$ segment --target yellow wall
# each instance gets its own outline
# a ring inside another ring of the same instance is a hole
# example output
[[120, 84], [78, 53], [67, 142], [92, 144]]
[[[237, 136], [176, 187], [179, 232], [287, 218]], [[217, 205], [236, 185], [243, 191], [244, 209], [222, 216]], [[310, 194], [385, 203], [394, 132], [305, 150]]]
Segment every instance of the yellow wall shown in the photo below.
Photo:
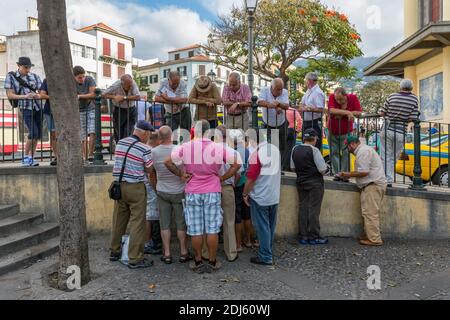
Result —
[[450, 21], [450, 0], [443, 0], [443, 20], [446, 21]]
[[419, 28], [419, 1], [417, 0], [404, 0], [404, 37], [406, 38], [410, 36], [416, 32]]
[[[443, 61], [444, 81], [444, 123], [450, 124], [450, 46], [444, 48], [443, 57]], [[450, 0], [448, 0], [448, 3], [447, 8], [449, 12], [450, 10]], [[450, 15], [450, 11], [448, 14]]]

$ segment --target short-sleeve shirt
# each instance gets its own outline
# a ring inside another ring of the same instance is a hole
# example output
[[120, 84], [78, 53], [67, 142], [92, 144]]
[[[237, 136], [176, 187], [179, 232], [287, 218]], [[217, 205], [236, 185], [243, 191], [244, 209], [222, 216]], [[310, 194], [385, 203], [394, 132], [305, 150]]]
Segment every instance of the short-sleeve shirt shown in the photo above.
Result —
[[234, 161], [234, 153], [230, 153], [224, 145], [216, 143], [208, 139], [201, 138], [191, 141], [175, 148], [172, 153], [172, 160], [177, 165], [184, 164], [186, 172], [192, 174], [192, 177], [186, 186], [185, 193], [198, 194], [217, 193], [221, 192], [220, 171], [223, 165]]
[[[302, 105], [306, 105], [307, 107], [311, 107], [319, 109], [323, 109], [325, 106], [325, 102], [326, 98], [324, 93], [319, 86], [320, 85], [316, 85], [312, 88], [307, 90], [307, 91], [303, 97], [301, 103]], [[318, 113], [308, 112], [304, 112], [303, 117], [303, 121], [310, 121], [320, 119], [322, 118], [322, 114]]]
[[[328, 127], [333, 135], [346, 135], [352, 131], [354, 126], [354, 120], [349, 121], [347, 117], [343, 115], [341, 119], [337, 119], [335, 115], [331, 115], [328, 123]], [[358, 112], [362, 112], [362, 109], [359, 100], [356, 95], [352, 94], [347, 94], [347, 109], [346, 110], [352, 112], [356, 111]], [[331, 94], [329, 99], [329, 103], [328, 105], [329, 109], [342, 109], [342, 107], [335, 99], [335, 95]]]
[[[84, 81], [82, 84], [76, 83], [77, 90], [77, 94], [80, 95], [90, 94], [90, 88], [92, 87], [96, 87], [96, 83], [94, 79], [90, 76], [86, 76]], [[91, 99], [80, 99], [79, 102], [79, 111], [82, 112], [89, 110], [91, 110], [95, 108], [94, 101]]]
[[[38, 91], [42, 85], [41, 78], [37, 75], [31, 72], [24, 76], [17, 70], [16, 72], [8, 73], [5, 80], [4, 87], [5, 90], [13, 90], [16, 95], [26, 95], [34, 92], [27, 87], [22, 87], [15, 77], [20, 78], [27, 83], [30, 87], [35, 89], [34, 94]], [[22, 99], [18, 101], [18, 105], [21, 110], [34, 110], [38, 111], [41, 109], [41, 105], [40, 101], [33, 100], [29, 99]], [[13, 73], [15, 76], [14, 78]]]
[[[233, 91], [227, 83], [224, 87], [222, 95], [222, 101], [225, 102], [238, 103], [238, 102], [242, 103], [246, 103], [251, 102], [252, 95], [249, 86], [245, 84], [240, 84], [240, 88], [237, 92]], [[241, 114], [243, 110], [239, 107], [233, 112], [235, 113], [228, 112], [228, 114]]]
[[180, 194], [184, 192], [185, 187], [185, 183], [177, 176], [170, 172], [167, 168], [164, 163], [167, 158], [171, 157], [172, 151], [177, 146], [173, 145], [160, 145], [152, 150], [153, 165], [157, 175], [157, 181], [156, 190], [160, 192], [171, 194]]
[[[241, 170], [242, 168], [242, 162], [240, 154], [238, 151], [231, 148], [228, 145], [224, 144], [224, 145], [228, 152], [233, 153], [235, 158], [236, 158], [238, 164], [239, 163], [241, 166]], [[223, 165], [219, 173], [220, 173], [220, 176], [222, 176], [230, 169], [231, 165], [228, 163], [227, 163]], [[223, 185], [230, 185], [234, 186], [235, 184], [235, 177], [233, 176], [228, 179], [224, 181], [223, 180]]]
[[[118, 80], [105, 90], [104, 94], [106, 95], [110, 95], [131, 96], [140, 96], [140, 92], [136, 83], [133, 79], [133, 83], [132, 86], [131, 91], [126, 93], [123, 88], [121, 80]], [[123, 101], [118, 105], [117, 106], [113, 100], [114, 105], [121, 108], [130, 108], [135, 107], [134, 101], [130, 101], [126, 100], [128, 101]]]
[[149, 146], [139, 141], [139, 138], [133, 135], [119, 141], [116, 147], [115, 154], [115, 161], [113, 171], [113, 176], [116, 182], [118, 181], [124, 160], [125, 154], [133, 142], [138, 141], [130, 150], [127, 157], [124, 173], [122, 181], [134, 184], [147, 181], [145, 170], [146, 167], [150, 167], [153, 163], [152, 158], [152, 151]]
[[383, 107], [379, 111], [385, 113], [388, 121], [389, 125], [387, 129], [395, 131], [399, 133], [404, 133], [408, 126], [408, 121], [413, 121], [419, 119], [419, 100], [417, 96], [413, 93], [399, 92], [401, 93], [395, 93], [389, 96]]
[[[165, 78], [161, 84], [160, 88], [158, 90], [155, 95], [160, 96], [164, 94], [171, 98], [188, 98], [187, 90], [187, 86], [184, 80], [180, 80], [179, 84], [175, 91], [170, 87], [169, 80]], [[175, 114], [179, 113], [182, 109], [186, 107], [186, 104], [179, 105], [175, 104], [166, 104], [164, 105], [166, 113]]]
[[355, 170], [358, 172], [367, 172], [370, 174], [368, 176], [361, 178], [356, 178], [356, 183], [359, 188], [363, 188], [368, 185], [372, 183], [382, 186], [386, 186], [386, 179], [382, 161], [380, 157], [377, 153], [374, 148], [361, 143], [355, 151], [356, 160], [355, 161]]
[[[46, 114], [50, 115], [51, 113], [50, 103], [49, 100], [46, 100], [45, 105], [44, 103], [43, 113]], [[48, 96], [48, 90], [47, 79], [44, 79], [41, 86], [39, 90], [41, 91], [45, 91], [47, 94]]]
[[[271, 127], [279, 127], [285, 123], [286, 119], [286, 113], [284, 109], [281, 114], [277, 114], [277, 109], [270, 109], [262, 107], [261, 106], [263, 122], [267, 125]], [[289, 104], [289, 96], [288, 92], [285, 88], [279, 97], [274, 97], [272, 93], [271, 86], [262, 88], [260, 93], [259, 100], [265, 101], [269, 103], [273, 103], [273, 102], [277, 101], [284, 104]]]

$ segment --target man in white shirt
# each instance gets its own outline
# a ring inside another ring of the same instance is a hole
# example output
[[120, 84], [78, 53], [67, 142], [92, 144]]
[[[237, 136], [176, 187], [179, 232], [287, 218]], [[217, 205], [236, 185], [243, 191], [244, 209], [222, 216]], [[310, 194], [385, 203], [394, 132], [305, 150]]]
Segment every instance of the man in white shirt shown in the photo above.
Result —
[[[285, 157], [286, 142], [287, 138], [288, 122], [286, 119], [286, 112], [289, 108], [289, 96], [288, 92], [284, 87], [284, 80], [277, 78], [272, 81], [271, 87], [262, 88], [260, 94], [258, 102], [259, 106], [261, 107], [264, 126], [269, 131], [270, 143], [276, 145], [276, 135], [277, 131], [279, 140], [278, 144], [281, 156]], [[282, 158], [281, 163], [284, 163], [284, 159]]]
[[325, 105], [326, 98], [324, 93], [321, 89], [318, 84], [318, 74], [311, 72], [306, 75], [305, 80], [305, 84], [308, 89], [301, 101], [301, 107], [299, 111], [302, 113], [303, 119], [303, 133], [307, 128], [312, 128], [319, 134], [319, 138], [316, 147], [320, 150], [322, 147], [322, 118]]

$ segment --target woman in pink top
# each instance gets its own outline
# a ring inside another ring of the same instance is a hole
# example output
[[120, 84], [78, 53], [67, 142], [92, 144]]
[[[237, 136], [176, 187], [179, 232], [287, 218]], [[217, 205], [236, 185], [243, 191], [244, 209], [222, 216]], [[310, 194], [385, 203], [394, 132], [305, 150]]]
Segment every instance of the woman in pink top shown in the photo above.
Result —
[[286, 153], [282, 160], [284, 160], [282, 165], [284, 171], [290, 171], [290, 164], [291, 154], [294, 147], [295, 146], [298, 133], [302, 130], [302, 121], [300, 113], [293, 107], [289, 107], [286, 111], [286, 118], [289, 123], [288, 131], [287, 136], [287, 147], [285, 151]]

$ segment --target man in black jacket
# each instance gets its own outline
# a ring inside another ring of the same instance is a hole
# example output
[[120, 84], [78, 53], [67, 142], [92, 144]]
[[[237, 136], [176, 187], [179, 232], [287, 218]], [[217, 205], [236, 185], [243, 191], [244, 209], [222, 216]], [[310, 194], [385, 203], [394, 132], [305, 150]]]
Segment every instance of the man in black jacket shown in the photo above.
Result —
[[318, 139], [318, 134], [313, 128], [305, 129], [303, 136], [304, 144], [296, 146], [293, 150], [291, 160], [291, 168], [297, 173], [297, 187], [299, 198], [299, 244], [304, 245], [312, 245], [327, 244], [328, 240], [320, 237], [320, 224], [319, 219], [324, 192], [324, 181], [323, 176], [327, 171], [327, 165], [319, 149], [315, 147]]

